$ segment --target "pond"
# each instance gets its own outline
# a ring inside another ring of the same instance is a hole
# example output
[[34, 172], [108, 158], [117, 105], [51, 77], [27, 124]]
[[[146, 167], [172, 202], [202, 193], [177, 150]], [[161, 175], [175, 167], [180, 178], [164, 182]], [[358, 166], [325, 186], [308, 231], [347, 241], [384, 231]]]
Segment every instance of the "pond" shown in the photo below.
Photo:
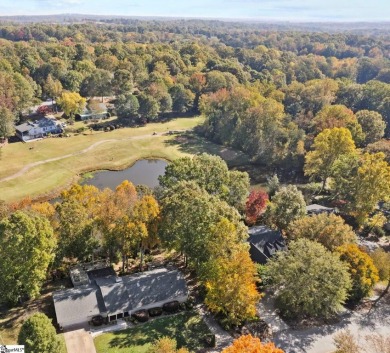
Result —
[[146, 160], [140, 160], [130, 167], [121, 171], [100, 171], [93, 173], [91, 178], [85, 179], [79, 184], [84, 185], [93, 185], [100, 189], [109, 188], [114, 189], [125, 180], [129, 180], [135, 185], [143, 184], [153, 188], [158, 186], [158, 177], [164, 174], [165, 168], [168, 164], [166, 161], [157, 159]]

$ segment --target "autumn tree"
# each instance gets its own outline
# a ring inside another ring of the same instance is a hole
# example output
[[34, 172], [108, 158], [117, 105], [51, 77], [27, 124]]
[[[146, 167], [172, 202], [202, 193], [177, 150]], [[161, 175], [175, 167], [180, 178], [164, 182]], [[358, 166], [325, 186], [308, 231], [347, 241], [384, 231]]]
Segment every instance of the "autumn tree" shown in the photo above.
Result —
[[371, 291], [378, 280], [379, 280], [378, 271], [369, 255], [363, 251], [355, 244], [347, 244], [337, 248], [337, 251], [340, 255], [341, 260], [347, 264], [352, 281], [352, 286], [349, 292], [349, 300], [354, 301], [358, 301], [367, 296]]
[[38, 296], [42, 285], [46, 277], [48, 267], [54, 258], [54, 252], [56, 244], [56, 239], [49, 221], [43, 217], [21, 211], [17, 211], [0, 222], [0, 269], [0, 292], [1, 298], [14, 304], [27, 297], [34, 298]]
[[364, 138], [365, 145], [379, 141], [383, 137], [385, 132], [386, 124], [383, 119], [380, 113], [373, 111], [365, 110], [361, 110], [356, 113], [356, 117], [358, 122], [362, 127], [363, 132], [365, 135], [365, 140]]
[[224, 349], [221, 353], [244, 353], [242, 352], [249, 353], [284, 353], [284, 351], [276, 347], [275, 347], [274, 343], [270, 342], [266, 343], [262, 343], [259, 338], [254, 337], [250, 335], [244, 335], [233, 341], [232, 345]]
[[70, 117], [74, 117], [74, 115], [82, 113], [85, 107], [86, 103], [86, 99], [82, 97], [77, 93], [73, 92], [64, 92], [57, 100], [57, 104], [61, 107], [66, 115], [66, 116]]
[[146, 195], [139, 199], [135, 186], [126, 179], [113, 191], [107, 189], [102, 193], [101, 200], [101, 205], [98, 217], [98, 222], [104, 235], [104, 243], [109, 253], [110, 258], [114, 258], [115, 251], [119, 251], [122, 257], [122, 272], [128, 263], [128, 257], [135, 249], [140, 251], [142, 268], [143, 253], [146, 246], [156, 241], [157, 233], [157, 223], [159, 219], [159, 207], [157, 202], [152, 195]]
[[256, 287], [257, 268], [250, 258], [247, 248], [242, 250], [235, 252], [228, 258], [222, 257], [217, 258], [214, 262], [209, 264], [210, 269], [205, 283], [206, 291], [205, 303], [211, 311], [224, 315], [226, 318], [226, 322], [230, 325], [238, 325], [242, 323], [246, 320], [254, 317], [256, 313], [256, 305], [260, 297]]
[[49, 318], [44, 313], [35, 313], [24, 322], [20, 330], [18, 338], [18, 343], [25, 346], [25, 348], [28, 352], [35, 353], [57, 353], [65, 349], [64, 345], [58, 337], [54, 326]]
[[272, 285], [277, 291], [276, 300], [276, 304], [278, 308], [284, 316], [296, 318], [309, 317], [328, 317], [340, 311], [351, 287], [351, 280], [348, 271], [348, 266], [340, 260], [339, 255], [330, 252], [322, 244], [305, 239], [300, 239], [289, 244], [289, 251], [276, 253], [278, 254], [269, 261], [267, 273], [270, 277]]
[[325, 187], [327, 179], [332, 175], [334, 165], [338, 158], [344, 155], [348, 155], [355, 152], [355, 145], [350, 131], [345, 128], [334, 128], [332, 129], [325, 129], [315, 138], [312, 151], [308, 152], [305, 157], [305, 165], [304, 167], [305, 175], [320, 179], [323, 183], [323, 188]]
[[356, 242], [356, 235], [350, 226], [346, 224], [342, 218], [334, 214], [321, 213], [321, 214], [303, 217], [291, 223], [286, 233], [288, 238], [291, 240], [296, 240], [300, 238], [304, 238], [321, 243], [326, 248], [331, 251], [342, 245]]
[[306, 204], [303, 197], [302, 193], [298, 190], [296, 186], [289, 185], [286, 187], [282, 187], [274, 196], [269, 204], [265, 215], [267, 223], [271, 224], [281, 230], [286, 231], [290, 223], [306, 215]]
[[268, 199], [268, 195], [264, 191], [260, 190], [252, 190], [249, 195], [246, 204], [246, 223], [250, 225], [256, 224], [261, 216], [265, 212], [267, 205]]
[[315, 132], [318, 133], [326, 129], [341, 128], [346, 128], [350, 130], [352, 137], [356, 144], [360, 144], [364, 139], [364, 134], [362, 128], [358, 122], [356, 117], [352, 111], [346, 107], [342, 105], [330, 105], [324, 107], [316, 116], [313, 120], [313, 124], [315, 129]]

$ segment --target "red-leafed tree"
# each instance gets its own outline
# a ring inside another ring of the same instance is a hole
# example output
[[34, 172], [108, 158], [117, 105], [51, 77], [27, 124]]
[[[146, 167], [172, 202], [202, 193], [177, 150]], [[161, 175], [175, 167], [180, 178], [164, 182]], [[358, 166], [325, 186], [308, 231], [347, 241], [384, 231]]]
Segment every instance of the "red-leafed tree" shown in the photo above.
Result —
[[42, 115], [40, 116], [44, 116], [53, 112], [51, 108], [51, 107], [44, 105], [37, 107], [37, 114]]
[[260, 217], [264, 212], [267, 206], [267, 203], [269, 199], [267, 193], [261, 190], [253, 190], [249, 195], [246, 204], [246, 221], [248, 225], [254, 225], [258, 221]]

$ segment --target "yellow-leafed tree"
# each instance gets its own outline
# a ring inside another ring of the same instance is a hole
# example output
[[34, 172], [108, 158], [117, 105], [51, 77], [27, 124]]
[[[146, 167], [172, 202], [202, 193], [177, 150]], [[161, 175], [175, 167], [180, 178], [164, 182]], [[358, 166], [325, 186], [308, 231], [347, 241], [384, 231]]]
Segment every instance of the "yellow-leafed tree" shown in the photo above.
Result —
[[347, 263], [349, 267], [349, 271], [352, 281], [352, 287], [349, 293], [350, 297], [350, 300], [357, 301], [368, 295], [376, 283], [379, 279], [378, 271], [372, 259], [368, 254], [361, 250], [360, 250], [358, 246], [354, 244], [348, 244], [340, 247], [336, 250], [340, 253], [341, 260]]
[[63, 110], [68, 117], [74, 117], [75, 114], [78, 114], [82, 112], [85, 107], [86, 103], [86, 99], [80, 96], [80, 94], [75, 92], [65, 92], [58, 98], [57, 102], [59, 105]]
[[211, 311], [218, 313], [222, 313], [226, 318], [228, 324], [237, 325], [248, 319], [253, 318], [256, 313], [256, 304], [261, 297], [256, 288], [256, 268], [254, 264], [251, 260], [247, 249], [243, 249], [233, 253], [229, 258], [224, 257], [219, 257], [210, 264], [209, 278], [206, 282], [206, 288], [207, 292], [205, 302]]

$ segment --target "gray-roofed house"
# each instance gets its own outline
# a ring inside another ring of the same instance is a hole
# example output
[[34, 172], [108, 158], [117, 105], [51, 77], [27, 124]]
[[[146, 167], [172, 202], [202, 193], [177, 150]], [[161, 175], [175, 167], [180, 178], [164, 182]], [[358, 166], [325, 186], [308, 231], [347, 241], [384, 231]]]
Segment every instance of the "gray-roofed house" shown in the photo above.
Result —
[[188, 291], [185, 280], [180, 272], [176, 270], [170, 270], [162, 268], [127, 276], [119, 277], [115, 275], [105, 273], [100, 270], [102, 276], [99, 277], [96, 272], [94, 276], [89, 276], [89, 284], [78, 286], [72, 289], [61, 290], [53, 294], [54, 304], [58, 323], [62, 328], [66, 329], [86, 323], [92, 319], [92, 317], [100, 315], [110, 321], [126, 317], [139, 310], [157, 307], [161, 307], [166, 303], [173, 301], [185, 302], [188, 297]]
[[248, 240], [250, 245], [250, 255], [253, 261], [260, 264], [265, 264], [275, 253], [279, 251], [283, 251], [287, 249], [285, 241], [280, 231], [270, 229], [266, 226], [255, 226], [248, 229], [249, 236]]
[[310, 215], [315, 215], [323, 213], [329, 213], [327, 214], [334, 213], [335, 213], [335, 209], [333, 208], [326, 207], [318, 204], [311, 204], [306, 207], [307, 214]]
[[34, 139], [41, 138], [51, 133], [62, 133], [63, 130], [59, 122], [57, 122], [55, 118], [44, 117], [34, 121], [34, 122], [29, 121], [25, 123], [15, 126], [16, 136], [23, 141], [28, 141]]
[[94, 102], [94, 104], [89, 106], [84, 109], [82, 113], [78, 114], [75, 115], [76, 120], [80, 120], [85, 121], [83, 120], [98, 119], [103, 119], [109, 117], [107, 107], [104, 103], [98, 103]]

